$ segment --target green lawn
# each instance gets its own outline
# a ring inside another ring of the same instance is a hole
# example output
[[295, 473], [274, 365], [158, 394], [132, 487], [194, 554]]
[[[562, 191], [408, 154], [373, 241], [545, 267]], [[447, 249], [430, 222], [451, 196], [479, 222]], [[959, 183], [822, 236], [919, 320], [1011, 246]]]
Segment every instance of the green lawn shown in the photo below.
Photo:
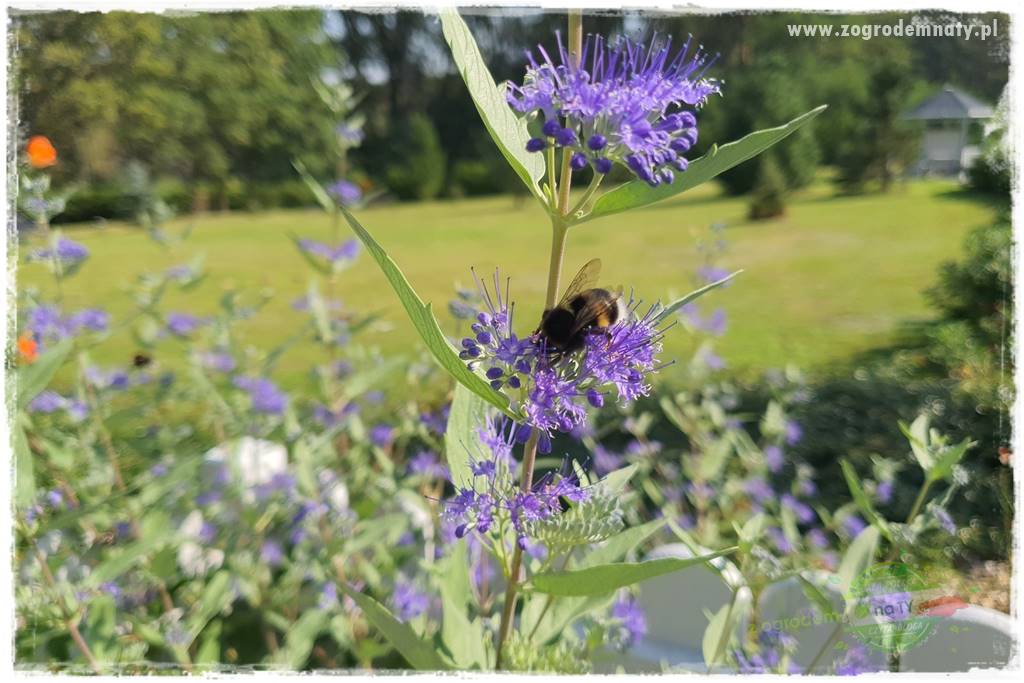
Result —
[[[566, 272], [599, 255], [604, 261], [604, 280], [651, 299], [681, 294], [692, 288], [698, 240], [709, 236], [711, 223], [724, 222], [729, 249], [722, 263], [729, 268], [746, 270], [731, 287], [707, 296], [705, 306], [724, 305], [731, 325], [717, 348], [734, 372], [744, 373], [791, 362], [808, 369], [821, 369], [866, 350], [893, 343], [900, 324], [931, 316], [922, 291], [934, 282], [938, 263], [957, 256], [966, 231], [993, 218], [996, 209], [943, 181], [919, 181], [900, 186], [887, 195], [835, 197], [824, 182], [798, 195], [782, 220], [754, 223], [745, 219], [745, 199], [724, 197], [711, 185], [659, 206], [582, 225], [570, 235]], [[194, 291], [168, 297], [168, 308], [213, 313], [224, 290], [273, 291], [273, 299], [255, 320], [245, 323], [246, 342], [266, 348], [288, 337], [303, 319], [289, 304], [304, 292], [312, 273], [289, 239], [289, 233], [325, 240], [330, 233], [329, 218], [317, 210], [192, 216], [193, 238], [173, 252], [160, 249], [138, 229], [122, 224], [67, 229], [93, 253], [79, 274], [65, 285], [66, 306], [104, 305], [118, 318], [131, 311], [130, 286], [140, 273], [180, 264], [196, 253], [204, 253], [209, 277]], [[539, 315], [546, 273], [549, 229], [542, 211], [528, 202], [519, 207], [508, 197], [379, 206], [359, 212], [360, 219], [390, 253], [425, 300], [435, 302], [444, 329], [452, 329], [445, 304], [452, 296], [454, 283], [471, 283], [470, 266], [485, 274], [497, 266], [510, 276], [520, 330], [527, 333]], [[364, 254], [353, 268], [340, 277], [337, 295], [350, 307], [382, 314], [382, 324], [363, 338], [386, 353], [411, 353], [417, 338], [375, 264]], [[96, 355], [101, 362], [124, 362], [135, 348], [131, 335], [122, 330]], [[18, 268], [18, 289], [36, 286], [49, 296], [53, 290], [42, 264], [27, 264]], [[281, 362], [282, 379], [290, 385], [309, 364], [308, 347], [298, 346]], [[682, 328], [668, 332], [665, 357], [685, 361], [695, 342]]]

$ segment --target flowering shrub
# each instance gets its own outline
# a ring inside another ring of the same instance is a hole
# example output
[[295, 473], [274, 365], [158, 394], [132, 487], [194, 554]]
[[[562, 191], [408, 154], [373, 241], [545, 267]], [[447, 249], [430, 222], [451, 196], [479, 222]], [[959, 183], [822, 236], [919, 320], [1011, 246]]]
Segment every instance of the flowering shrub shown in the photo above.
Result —
[[[867, 485], [845, 464], [853, 504], [832, 512], [815, 501], [814, 471], [786, 451], [804, 437], [790, 409], [809, 397], [793, 372], [781, 377], [762, 416], [743, 413], [734, 387], [713, 377], [724, 365], [711, 340], [727, 329], [723, 310], [704, 311], [702, 295], [726, 286], [734, 275], [718, 266], [720, 229], [695, 279], [696, 291], [674, 301], [645, 303], [632, 294], [615, 320], [583, 319], [578, 344], [560, 345], [534, 323], [515, 319], [509, 280], [458, 292], [449, 307], [462, 329], [447, 336], [391, 257], [350, 212], [373, 198], [343, 176], [320, 184], [296, 161], [296, 168], [333, 221], [329, 241], [291, 236], [313, 279], [306, 295], [292, 303], [298, 336], [316, 341], [305, 389], [284, 384], [274, 370], [290, 345], [262, 350], [240, 343], [238, 325], [258, 315], [267, 298], [231, 291], [206, 316], [164, 304], [167, 292], [187, 293], [205, 278], [201, 256], [138, 278], [132, 314], [116, 318], [100, 308], [66, 309], [62, 287], [89, 262], [89, 249], [49, 228], [64, 199], [51, 191], [45, 169], [58, 162], [56, 151], [33, 138], [22, 182], [21, 211], [35, 221], [42, 245], [24, 258], [45, 263], [58, 285], [51, 300], [26, 291], [18, 311], [16, 409], [17, 650], [20, 661], [56, 660], [94, 673], [173, 666], [190, 671], [245, 665], [283, 668], [403, 668], [587, 672], [600, 653], [627, 651], [649, 635], [636, 584], [700, 564], [736, 568], [732, 591], [759, 594], [785, 577], [872, 559], [883, 542], [889, 552], [907, 552], [926, 534], [956, 532], [946, 508], [962, 477], [955, 464], [970, 444], [951, 444], [920, 420], [905, 430], [927, 480], [913, 512], [903, 525], [881, 518], [873, 504], [891, 495], [896, 463], [881, 461]], [[705, 74], [713, 59], [658, 38], [647, 44], [584, 34], [575, 12], [555, 64], [541, 47], [521, 83], [502, 92], [491, 80], [464, 22], [449, 10], [440, 17], [455, 60], [498, 148], [551, 219], [552, 244], [544, 307], [579, 315], [564, 298], [561, 266], [572, 227], [680, 193], [765, 149], [808, 122], [819, 110], [688, 161], [700, 108], [721, 86]], [[371, 321], [329, 295], [350, 264], [367, 256], [377, 263], [438, 367], [400, 366], [360, 345], [359, 334]], [[744, 608], [736, 599], [707, 626], [705, 663], [746, 672], [792, 671], [790, 637], [781, 633], [739, 634]], [[698, 387], [674, 394], [655, 390], [664, 334], [709, 334], [689, 366]], [[351, 91], [317, 82], [316, 89], [337, 117], [335, 167], [345, 176], [346, 153], [363, 139]], [[377, 388], [384, 374], [402, 370], [411, 383], [456, 385], [442, 405], [389, 401]], [[99, 366], [90, 351], [123, 325], [132, 328], [140, 351], [120, 365]], [[144, 224], [154, 246], [180, 258], [189, 234], [169, 232], [159, 211]], [[692, 557], [642, 560], [645, 548], [674, 538], [689, 545]], [[649, 434], [654, 403], [679, 432], [661, 444]], [[570, 202], [572, 182], [590, 165], [594, 178], [577, 203]], [[601, 192], [613, 163], [621, 164], [634, 178]], [[184, 368], [165, 366], [162, 355], [171, 346], [185, 350]], [[845, 672], [862, 668], [853, 654], [831, 668]], [[589, 450], [591, 458], [568, 458], [566, 443]], [[357, 238], [341, 236], [344, 221]]]

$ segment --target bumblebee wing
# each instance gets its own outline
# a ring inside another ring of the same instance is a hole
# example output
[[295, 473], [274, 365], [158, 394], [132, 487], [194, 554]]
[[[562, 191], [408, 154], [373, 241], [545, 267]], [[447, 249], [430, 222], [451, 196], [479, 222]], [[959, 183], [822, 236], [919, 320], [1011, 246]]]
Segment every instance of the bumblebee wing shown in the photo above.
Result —
[[565, 289], [559, 301], [558, 306], [561, 307], [581, 292], [594, 287], [596, 284], [600, 274], [602, 264], [600, 258], [595, 258], [585, 264]]
[[593, 299], [586, 301], [585, 305], [576, 314], [572, 331], [570, 336], [575, 334], [588, 327], [595, 324], [600, 327], [608, 327], [612, 318], [613, 310], [616, 306], [616, 300], [611, 300], [603, 299]]

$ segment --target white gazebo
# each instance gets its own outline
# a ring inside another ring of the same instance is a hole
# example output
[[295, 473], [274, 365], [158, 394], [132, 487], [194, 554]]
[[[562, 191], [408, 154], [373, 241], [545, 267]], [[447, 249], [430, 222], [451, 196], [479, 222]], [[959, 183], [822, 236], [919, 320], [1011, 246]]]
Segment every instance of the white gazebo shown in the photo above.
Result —
[[993, 107], [947, 84], [941, 92], [927, 99], [905, 115], [905, 119], [923, 121], [924, 127], [920, 158], [915, 168], [916, 174], [956, 175], [967, 169], [981, 152], [980, 143], [985, 133], [985, 124], [993, 117]]

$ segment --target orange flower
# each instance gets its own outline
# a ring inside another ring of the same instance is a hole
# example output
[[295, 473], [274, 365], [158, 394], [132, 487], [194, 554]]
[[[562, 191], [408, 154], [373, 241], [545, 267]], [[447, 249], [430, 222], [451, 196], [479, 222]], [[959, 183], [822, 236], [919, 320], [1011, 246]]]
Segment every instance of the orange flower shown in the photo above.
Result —
[[56, 164], [57, 160], [57, 151], [47, 137], [39, 135], [31, 137], [27, 145], [27, 153], [30, 164], [36, 168], [45, 168]]
[[17, 344], [18, 352], [25, 363], [30, 364], [34, 362], [38, 356], [38, 342], [26, 333], [19, 337]]

